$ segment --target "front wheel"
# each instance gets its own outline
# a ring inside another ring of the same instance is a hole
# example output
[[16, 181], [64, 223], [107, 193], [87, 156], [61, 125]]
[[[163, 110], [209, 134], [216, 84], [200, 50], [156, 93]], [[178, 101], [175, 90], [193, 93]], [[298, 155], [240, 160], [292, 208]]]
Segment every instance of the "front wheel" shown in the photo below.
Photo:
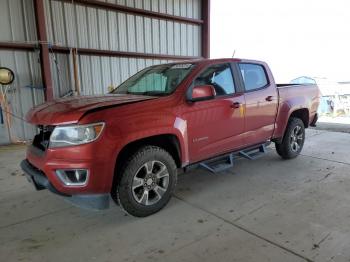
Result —
[[303, 147], [305, 139], [305, 129], [304, 124], [302, 120], [298, 118], [290, 118], [283, 138], [282, 143], [277, 143], [275, 144], [277, 153], [283, 158], [286, 159], [291, 159], [297, 157], [300, 153]]
[[112, 192], [113, 199], [116, 200], [125, 212], [131, 215], [139, 217], [144, 217], [157, 212], [167, 204], [171, 197], [176, 185], [177, 179], [177, 170], [175, 162], [171, 155], [163, 149], [155, 146], [145, 146], [137, 151], [123, 166], [120, 173], [121, 177], [120, 181], [116, 187], [116, 192]]

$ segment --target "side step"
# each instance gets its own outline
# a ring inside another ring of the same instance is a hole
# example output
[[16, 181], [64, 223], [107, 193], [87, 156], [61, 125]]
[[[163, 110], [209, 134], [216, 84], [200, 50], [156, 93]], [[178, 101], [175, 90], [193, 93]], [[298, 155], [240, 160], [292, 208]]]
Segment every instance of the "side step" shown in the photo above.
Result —
[[213, 173], [217, 173], [233, 167], [234, 163], [233, 162], [233, 154], [229, 154], [221, 157], [208, 160], [199, 164], [199, 166], [200, 166], [208, 170]]
[[259, 147], [247, 150], [245, 150], [239, 151], [239, 156], [246, 158], [250, 160], [254, 160], [260, 157], [266, 153], [266, 149], [265, 144], [263, 144], [259, 146]]
[[254, 160], [260, 157], [266, 153], [266, 146], [269, 144], [262, 144], [257, 146], [240, 151], [231, 153], [229, 154], [204, 161], [198, 164], [201, 167], [213, 173], [217, 173], [233, 167], [234, 165], [234, 157], [242, 157], [250, 160]]

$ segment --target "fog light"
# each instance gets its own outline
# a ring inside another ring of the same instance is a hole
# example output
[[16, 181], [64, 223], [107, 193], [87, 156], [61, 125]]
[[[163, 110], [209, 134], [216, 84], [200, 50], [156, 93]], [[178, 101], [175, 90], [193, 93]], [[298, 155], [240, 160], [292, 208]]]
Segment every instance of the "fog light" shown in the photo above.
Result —
[[63, 183], [68, 186], [85, 186], [88, 180], [88, 174], [89, 176], [88, 170], [84, 169], [66, 169], [64, 170], [56, 170], [56, 174], [58, 177], [62, 182]]

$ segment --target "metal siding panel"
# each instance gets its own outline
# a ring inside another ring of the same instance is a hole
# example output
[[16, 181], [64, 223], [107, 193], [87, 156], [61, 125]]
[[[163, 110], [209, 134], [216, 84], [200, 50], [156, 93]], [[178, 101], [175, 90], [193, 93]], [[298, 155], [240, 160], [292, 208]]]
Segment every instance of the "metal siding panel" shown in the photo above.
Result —
[[143, 9], [144, 1], [145, 0], [136, 0], [134, 6], [136, 8]]
[[118, 29], [119, 45], [120, 51], [126, 51], [128, 50], [127, 35], [126, 16], [126, 14], [120, 13], [117, 14], [118, 18]]
[[187, 51], [187, 55], [192, 56], [194, 55], [193, 42], [193, 25], [187, 25], [187, 43], [186, 47]]
[[70, 66], [69, 59], [69, 55], [65, 54], [56, 54], [57, 63], [58, 64], [51, 68], [56, 71], [60, 87], [59, 94], [60, 97], [66, 95], [71, 91], [72, 91], [72, 87], [71, 85], [72, 81], [70, 72], [72, 71]]
[[174, 23], [174, 37], [173, 35], [174, 41], [174, 49], [175, 47], [174, 54], [177, 55], [181, 55], [181, 39], [182, 37], [180, 31], [180, 23]]
[[201, 19], [201, 0], [192, 0], [193, 2], [193, 18], [197, 19]]
[[52, 80], [53, 88], [53, 92], [54, 98], [59, 98], [60, 96], [60, 86], [59, 75], [57, 71], [57, 69], [55, 65], [55, 59], [54, 61], [53, 56], [50, 56], [50, 65], [52, 70], [51, 71]]
[[168, 45], [167, 36], [167, 22], [163, 20], [159, 20], [159, 27], [160, 33], [159, 31], [160, 49], [160, 53], [163, 54], [171, 54], [166, 50], [168, 50], [167, 45]]
[[[159, 20], [157, 19], [153, 19], [151, 20], [152, 26], [152, 40], [151, 44], [153, 48], [153, 53], [159, 54], [160, 52], [161, 54], [160, 47], [160, 40], [161, 42], [160, 35], [160, 30]], [[166, 41], [164, 40], [163, 40], [164, 42]]]
[[33, 41], [35, 41], [37, 38], [34, 9], [33, 2], [34, 1], [30, 1], [22, 0], [23, 6], [24, 19], [24, 23], [26, 28], [26, 40]]
[[151, 11], [158, 12], [159, 12], [159, 1], [157, 0], [151, 0]]
[[139, 16], [137, 16], [135, 17], [136, 23], [136, 51], [142, 53], [146, 52], [145, 51], [145, 37], [147, 33], [145, 32], [144, 23], [144, 18]]
[[94, 56], [90, 56], [91, 65], [92, 75], [92, 90], [94, 95], [97, 94], [101, 94], [102, 92], [102, 78], [101, 76], [102, 72], [101, 61], [101, 57]]
[[187, 25], [185, 24], [180, 24], [180, 33], [181, 39], [180, 37], [181, 47], [180, 54], [183, 55], [187, 55], [188, 53], [188, 49], [187, 44], [188, 46], [187, 35]]
[[193, 0], [187, 0], [187, 6], [186, 8], [187, 12], [186, 16], [189, 18], [193, 18]]
[[187, 1], [189, 0], [181, 0], [180, 3], [180, 16], [187, 17]]
[[143, 0], [143, 8], [141, 5], [141, 9], [142, 8], [145, 10], [151, 10], [151, 0]]
[[163, 0], [160, 0], [159, 3], [159, 12], [162, 13], [166, 13], [166, 9], [167, 11], [166, 6], [167, 2]]
[[144, 29], [143, 27], [144, 35], [143, 33], [145, 40], [144, 38], [145, 46], [145, 52], [148, 53], [154, 53], [153, 48], [157, 43], [153, 43], [152, 32], [152, 19], [148, 18], [145, 17], [144, 20]]
[[87, 9], [88, 29], [89, 37], [88, 42], [89, 40], [89, 48], [92, 48], [99, 49], [99, 35], [98, 30], [97, 13], [97, 9], [87, 8]]
[[104, 94], [108, 92], [108, 86], [112, 85], [113, 84], [110, 69], [110, 57], [101, 57], [101, 66], [102, 84], [101, 93]]
[[140, 71], [146, 67], [146, 64], [145, 59], [137, 59], [137, 71]]
[[118, 86], [121, 82], [121, 77], [120, 62], [120, 58], [116, 57], [111, 57], [110, 61], [111, 65], [111, 71], [110, 69], [112, 82], [114, 86]]
[[12, 40], [17, 41], [25, 41], [25, 32], [23, 15], [22, 10], [22, 4], [20, 0], [12, 0], [10, 1], [9, 2], [9, 7], [10, 19], [12, 34]]
[[201, 35], [201, 31], [199, 26], [194, 26], [193, 37], [194, 37], [193, 42], [194, 55], [196, 56], [200, 56], [201, 54], [201, 41], [200, 39]]
[[167, 33], [167, 54], [173, 55], [175, 54], [174, 49], [174, 23], [170, 21], [167, 21], [167, 29], [166, 27]]
[[118, 35], [119, 31], [118, 30], [118, 24], [117, 13], [115, 12], [109, 11], [108, 14], [108, 25], [109, 31], [108, 29], [109, 37], [109, 46], [111, 50], [119, 50], [119, 46]]
[[106, 50], [110, 50], [109, 45], [108, 31], [109, 31], [107, 20], [107, 11], [98, 9], [97, 12], [98, 19], [99, 33], [98, 37], [99, 43], [100, 48]]
[[137, 73], [138, 69], [137, 71], [137, 62], [136, 60], [138, 59], [134, 58], [130, 58], [128, 59], [129, 61], [129, 74], [128, 78], [129, 77]]
[[56, 44], [65, 45], [67, 45], [65, 34], [65, 30], [63, 8], [63, 2], [52, 1], [50, 2], [51, 6], [50, 11], [51, 9], [52, 26], [53, 26], [52, 30], [53, 34], [53, 38], [54, 39], [50, 40]]
[[88, 56], [79, 55], [79, 60], [80, 68], [79, 66], [80, 72], [80, 79], [81, 87], [80, 85], [82, 95], [89, 95], [93, 94], [92, 91], [92, 82], [91, 78], [92, 76], [91, 72], [90, 57]]
[[0, 30], [0, 41], [11, 41], [12, 39], [12, 34], [11, 32], [12, 30], [10, 17], [9, 6], [8, 0], [4, 1], [3, 0], [1, 4], [0, 5], [0, 25], [1, 23]]
[[73, 47], [77, 46], [77, 42], [76, 21], [75, 16], [76, 16], [74, 7], [72, 4], [68, 3], [64, 3], [64, 7], [63, 5], [64, 10], [64, 14], [65, 22], [64, 20], [66, 31], [66, 39], [68, 46], [73, 46]]
[[171, 14], [173, 14], [174, 10], [173, 2], [174, 4], [173, 0], [166, 0], [166, 13]]
[[132, 52], [136, 52], [136, 40], [135, 21], [135, 17], [136, 16], [127, 14], [127, 39], [128, 47], [127, 51]]
[[117, 0], [117, 4], [121, 5], [125, 5], [125, 0]]
[[180, 16], [180, 1], [178, 0], [173, 0], [173, 7], [174, 9], [173, 14], [177, 16]]
[[122, 82], [126, 80], [130, 75], [129, 73], [129, 69], [128, 58], [120, 58], [120, 64], [121, 80]]
[[88, 28], [86, 7], [78, 5], [75, 6], [75, 11], [77, 23], [75, 24], [79, 25], [79, 28], [75, 31], [77, 31], [78, 43], [78, 47], [85, 48], [89, 48], [88, 33]]
[[[135, 6], [135, 4], [134, 0], [126, 0], [126, 6], [133, 7]], [[138, 1], [140, 0], [136, 0]]]

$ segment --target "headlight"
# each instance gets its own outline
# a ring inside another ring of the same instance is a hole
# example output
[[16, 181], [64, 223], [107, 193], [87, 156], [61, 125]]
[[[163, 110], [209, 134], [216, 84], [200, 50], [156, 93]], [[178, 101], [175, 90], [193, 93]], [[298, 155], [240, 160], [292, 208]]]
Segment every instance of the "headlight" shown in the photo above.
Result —
[[67, 146], [78, 145], [88, 143], [93, 141], [97, 139], [101, 133], [104, 127], [104, 123], [95, 123], [91, 124], [83, 125], [59, 126], [55, 127], [50, 137], [50, 142], [49, 147], [62, 147]]

